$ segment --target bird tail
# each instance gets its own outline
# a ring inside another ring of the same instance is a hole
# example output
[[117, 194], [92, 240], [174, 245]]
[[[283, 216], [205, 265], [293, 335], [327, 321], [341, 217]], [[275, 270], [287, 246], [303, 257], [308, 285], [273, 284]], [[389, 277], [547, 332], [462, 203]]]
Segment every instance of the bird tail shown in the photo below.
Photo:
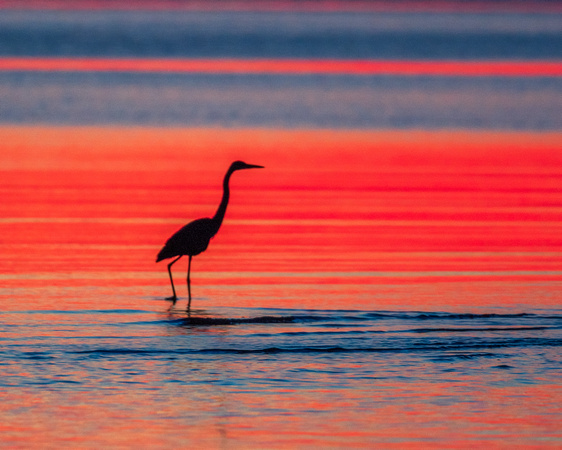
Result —
[[160, 261], [171, 257], [175, 255], [170, 255], [166, 246], [164, 246], [160, 251], [157, 256], [156, 261], [156, 263]]

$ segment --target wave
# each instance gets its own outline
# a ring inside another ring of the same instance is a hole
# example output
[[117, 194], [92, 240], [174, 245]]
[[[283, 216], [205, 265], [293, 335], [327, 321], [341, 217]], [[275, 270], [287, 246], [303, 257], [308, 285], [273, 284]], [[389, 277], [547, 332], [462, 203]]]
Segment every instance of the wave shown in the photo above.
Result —
[[[509, 314], [487, 313], [482, 314], [468, 313], [422, 312], [373, 312], [347, 311], [319, 311], [313, 314], [270, 315], [251, 317], [189, 317], [177, 320], [183, 325], [196, 326], [258, 324], [293, 323], [305, 323], [322, 322], [327, 327], [332, 321], [335, 325], [341, 325], [341, 322], [346, 322], [346, 326], [364, 326], [368, 322], [373, 323], [379, 321], [390, 320], [413, 321], [472, 321], [492, 319], [502, 320], [513, 319], [544, 319], [562, 321], [562, 315], [542, 315], [531, 313], [519, 313]], [[442, 328], [441, 331], [476, 331], [485, 329], [468, 328], [464, 329], [458, 328]], [[420, 328], [411, 332], [428, 332], [434, 330], [430, 328]], [[488, 328], [488, 331], [502, 331], [502, 328]], [[529, 326], [520, 329], [542, 329]]]
[[299, 321], [318, 320], [323, 320], [312, 317], [284, 316], [261, 316], [263, 317], [241, 318], [230, 318], [196, 317], [190, 317], [181, 320], [184, 325], [203, 325], [207, 326], [218, 325], [256, 324], [292, 323]]
[[252, 317], [190, 317], [182, 319], [183, 325], [202, 325], [206, 326], [219, 325], [259, 324], [294, 323], [328, 322], [329, 321], [336, 322], [347, 321], [345, 322], [367, 321], [371, 318], [361, 316], [344, 314], [341, 315], [336, 312], [328, 314], [321, 312], [316, 314], [275, 315], [260, 316]]
[[361, 330], [341, 330], [341, 329], [330, 331], [290, 331], [271, 333], [256, 333], [250, 335], [253, 337], [312, 336], [339, 336], [381, 334], [403, 334], [414, 333], [418, 334], [445, 333], [475, 333], [473, 334], [492, 332], [505, 332], [538, 331], [557, 330], [562, 329], [562, 326], [548, 326], [524, 326], [502, 327], [485, 327], [463, 328], [420, 328], [393, 330], [381, 330], [377, 329]]
[[532, 313], [513, 313], [509, 314], [487, 313], [480, 314], [472, 313], [458, 313], [436, 312], [372, 312], [364, 314], [368, 317], [375, 319], [398, 319], [421, 320], [465, 320], [469, 319], [512, 318], [535, 317], [538, 315]]
[[[518, 338], [514, 339], [492, 340], [472, 343], [467, 341], [424, 343], [420, 343], [409, 346], [383, 347], [347, 347], [338, 345], [328, 346], [289, 346], [285, 347], [275, 346], [256, 348], [214, 348], [194, 349], [190, 348], [178, 349], [156, 349], [104, 348], [73, 351], [69, 353], [95, 356], [112, 355], [157, 355], [161, 354], [172, 355], [212, 355], [223, 354], [240, 355], [263, 354], [281, 354], [308, 353], [321, 354], [344, 353], [413, 353], [438, 351], [443, 352], [508, 348], [553, 347], [562, 347], [562, 339], [556, 338], [535, 338], [527, 339]], [[471, 357], [479, 354], [470, 352]], [[493, 353], [484, 353], [488, 355], [497, 355]], [[446, 356], [455, 356], [453, 353]]]
[[483, 332], [498, 332], [525, 331], [548, 330], [561, 329], [562, 327], [558, 326], [515, 326], [511, 327], [493, 327], [471, 328], [421, 328], [408, 330], [404, 330], [404, 332], [421, 333], [419, 334], [428, 333], [452, 333]]
[[[562, 348], [562, 317], [557, 310], [507, 313], [462, 313], [407, 311], [382, 311], [231, 308], [223, 310], [225, 316], [215, 316], [200, 312], [181, 317], [176, 314], [155, 321], [122, 323], [123, 327], [144, 325], [169, 327], [168, 335], [173, 339], [153, 340], [155, 344], [139, 345], [138, 341], [129, 348], [125, 346], [89, 345], [85, 348], [70, 348], [69, 352], [81, 358], [153, 358], [180, 359], [186, 356], [194, 358], [220, 357], [231, 358], [268, 354], [282, 355], [301, 354], [319, 355], [374, 354], [415, 354], [430, 358], [463, 359], [494, 355], [499, 358], [522, 349]], [[41, 353], [30, 353], [24, 356], [29, 359], [40, 359], [49, 356]], [[219, 340], [217, 334], [208, 332], [211, 327], [222, 327]]]

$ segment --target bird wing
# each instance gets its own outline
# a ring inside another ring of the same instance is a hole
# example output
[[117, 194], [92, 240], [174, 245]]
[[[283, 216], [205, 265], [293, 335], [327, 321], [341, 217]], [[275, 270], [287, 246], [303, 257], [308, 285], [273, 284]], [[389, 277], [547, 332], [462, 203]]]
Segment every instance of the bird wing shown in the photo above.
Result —
[[216, 228], [212, 219], [206, 218], [202, 218], [191, 222], [184, 226], [170, 237], [158, 254], [156, 262], [176, 256], [185, 255], [189, 255], [194, 256], [206, 250], [210, 240], [216, 233]]

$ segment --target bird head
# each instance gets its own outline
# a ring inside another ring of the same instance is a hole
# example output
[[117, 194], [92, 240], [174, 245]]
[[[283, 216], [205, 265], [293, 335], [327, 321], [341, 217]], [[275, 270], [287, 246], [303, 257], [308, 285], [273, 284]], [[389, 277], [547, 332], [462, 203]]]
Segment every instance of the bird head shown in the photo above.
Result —
[[248, 169], [257, 168], [264, 168], [264, 166], [248, 164], [242, 161], [236, 161], [234, 162], [233, 162], [230, 168], [231, 173], [232, 172], [238, 170]]

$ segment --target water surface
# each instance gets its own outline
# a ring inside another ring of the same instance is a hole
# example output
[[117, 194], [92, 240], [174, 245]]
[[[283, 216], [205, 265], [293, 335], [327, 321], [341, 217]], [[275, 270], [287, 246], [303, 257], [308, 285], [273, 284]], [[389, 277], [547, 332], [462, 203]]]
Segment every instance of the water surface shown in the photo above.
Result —
[[[560, 380], [562, 333], [562, 202], [559, 45], [562, 33], [558, 13], [430, 11], [204, 11], [4, 10], [0, 16], [0, 252], [0, 342], [2, 438], [5, 446], [33, 448], [168, 447], [254, 448], [433, 447], [560, 447]], [[153, 261], [167, 237], [191, 219], [213, 215], [220, 199], [222, 175], [236, 158], [267, 168], [233, 175], [231, 200], [223, 226], [207, 251], [193, 260], [192, 310], [186, 312], [185, 260], [173, 266], [179, 301], [174, 305], [164, 299], [171, 291], [165, 265]], [[361, 61], [422, 61], [431, 70], [421, 73], [361, 73]], [[241, 66], [213, 73], [184, 67], [210, 62], [220, 67], [227, 60]], [[278, 62], [297, 68], [299, 59], [310, 63], [314, 72], [271, 70]], [[317, 70], [326, 61], [347, 62], [336, 73]], [[259, 73], [238, 69], [258, 60], [267, 63]], [[512, 65], [502, 72], [490, 74], [489, 67], [500, 60]], [[466, 63], [443, 73], [439, 62]], [[127, 70], [106, 69], [120, 60], [130, 65]], [[155, 61], [170, 70], [146, 70]]]

